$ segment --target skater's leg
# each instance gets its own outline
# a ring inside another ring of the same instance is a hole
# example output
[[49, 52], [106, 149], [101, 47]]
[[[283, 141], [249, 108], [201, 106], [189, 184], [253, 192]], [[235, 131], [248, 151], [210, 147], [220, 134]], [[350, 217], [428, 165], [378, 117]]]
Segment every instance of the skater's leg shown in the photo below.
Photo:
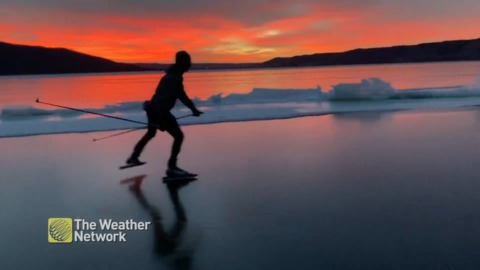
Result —
[[174, 116], [169, 113], [169, 119], [167, 127], [166, 125], [166, 130], [174, 139], [169, 160], [168, 161], [168, 168], [166, 173], [170, 177], [187, 176], [192, 177], [196, 175], [182, 169], [178, 168], [177, 163], [177, 158], [181, 150], [181, 147], [184, 139], [184, 135]]
[[139, 141], [135, 146], [132, 154], [130, 158], [137, 159], [138, 159], [143, 150], [148, 142], [153, 138], [155, 137], [157, 130], [157, 128], [153, 126], [149, 126], [147, 131], [145, 134]]
[[148, 111], [147, 112], [148, 124], [149, 124], [147, 132], [144, 135], [138, 142], [135, 146], [133, 151], [130, 157], [127, 161], [127, 163], [139, 162], [138, 161], [138, 159], [142, 152], [145, 147], [150, 140], [155, 137], [157, 131], [157, 127], [154, 125], [158, 125], [158, 117], [152, 113]]
[[184, 139], [184, 135], [178, 124], [177, 124], [175, 120], [175, 125], [173, 125], [167, 129], [167, 131], [174, 139], [173, 146], [172, 144], [171, 154], [168, 163], [168, 167], [174, 169], [172, 168], [177, 168], [177, 158], [181, 150], [181, 147]]

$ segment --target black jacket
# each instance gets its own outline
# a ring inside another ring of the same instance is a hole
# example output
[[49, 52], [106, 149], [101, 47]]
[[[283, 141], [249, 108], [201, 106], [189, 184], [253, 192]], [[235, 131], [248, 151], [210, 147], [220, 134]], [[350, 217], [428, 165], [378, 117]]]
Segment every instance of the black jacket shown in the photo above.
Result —
[[177, 99], [179, 99], [185, 106], [189, 108], [193, 111], [197, 110], [195, 106], [188, 96], [186, 95], [183, 84], [183, 73], [176, 65], [172, 65], [166, 70], [166, 74], [163, 76], [158, 85], [155, 93], [151, 100], [150, 105], [150, 109], [157, 112], [166, 112], [171, 110], [175, 105]]

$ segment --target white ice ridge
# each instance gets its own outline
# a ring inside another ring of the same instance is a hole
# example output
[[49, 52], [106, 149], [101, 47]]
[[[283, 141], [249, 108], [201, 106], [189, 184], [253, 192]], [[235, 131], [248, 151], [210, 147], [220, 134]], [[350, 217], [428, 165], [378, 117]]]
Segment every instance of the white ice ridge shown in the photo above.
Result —
[[[408, 89], [398, 90], [393, 88], [391, 84], [378, 78], [370, 78], [364, 79], [357, 83], [345, 83], [334, 85], [328, 92], [323, 92], [320, 87], [309, 89], [277, 89], [255, 88], [250, 92], [245, 94], [231, 94], [224, 96], [220, 93], [204, 100], [195, 98], [194, 103], [207, 113], [198, 118], [192, 117], [182, 119], [180, 123], [184, 125], [217, 123], [222, 122], [245, 121], [288, 118], [350, 112], [381, 111], [388, 111], [422, 109], [445, 109], [480, 105], [480, 77], [473, 85], [465, 86], [444, 87], [425, 89]], [[11, 137], [43, 134], [116, 130], [140, 127], [136, 124], [102, 117], [86, 117], [81, 113], [64, 109], [57, 109], [47, 110], [28, 105], [11, 105], [3, 108], [0, 117], [0, 137]], [[100, 109], [81, 108], [99, 113], [110, 114], [138, 121], [146, 122], [146, 118], [142, 108], [143, 100], [110, 105], [106, 105]], [[172, 112], [177, 116], [187, 115], [190, 111], [179, 104]]]

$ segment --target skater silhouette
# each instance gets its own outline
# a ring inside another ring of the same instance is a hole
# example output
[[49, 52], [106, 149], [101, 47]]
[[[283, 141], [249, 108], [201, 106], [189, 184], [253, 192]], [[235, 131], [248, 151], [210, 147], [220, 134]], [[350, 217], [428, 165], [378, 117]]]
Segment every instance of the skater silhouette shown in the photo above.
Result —
[[146, 175], [135, 176], [121, 181], [122, 184], [129, 184], [132, 193], [140, 204], [148, 213], [151, 217], [154, 233], [154, 252], [157, 256], [162, 257], [163, 261], [167, 263], [172, 269], [181, 270], [191, 269], [193, 261], [193, 248], [182, 249], [180, 252], [178, 249], [182, 242], [187, 223], [186, 213], [178, 195], [178, 191], [193, 180], [185, 181], [175, 181], [177, 182], [167, 184], [169, 196], [174, 207], [175, 217], [175, 221], [169, 230], [166, 230], [163, 224], [162, 216], [156, 207], [152, 206], [143, 193], [141, 187]]
[[144, 109], [146, 113], [149, 125], [146, 133], [135, 146], [132, 153], [126, 162], [129, 165], [142, 164], [139, 158], [143, 150], [149, 141], [156, 135], [157, 129], [168, 132], [174, 139], [169, 160], [167, 164], [167, 175], [171, 177], [180, 176], [187, 176], [191, 174], [184, 170], [180, 169], [177, 165], [177, 158], [180, 152], [182, 144], [184, 139], [184, 135], [177, 121], [170, 111], [175, 105], [177, 98], [187, 107], [192, 111], [192, 115], [198, 117], [203, 113], [196, 108], [194, 104], [185, 92], [183, 84], [183, 74], [189, 70], [191, 66], [191, 56], [185, 51], [178, 51], [175, 57], [175, 63], [166, 70], [166, 74], [162, 77], [151, 100], [144, 103]]

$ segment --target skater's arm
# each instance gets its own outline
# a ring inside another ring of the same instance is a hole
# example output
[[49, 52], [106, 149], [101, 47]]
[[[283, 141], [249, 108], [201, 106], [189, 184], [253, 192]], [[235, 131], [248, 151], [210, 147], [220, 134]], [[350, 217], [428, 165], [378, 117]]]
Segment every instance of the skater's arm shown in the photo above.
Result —
[[184, 89], [183, 85], [182, 84], [180, 91], [179, 99], [184, 105], [190, 109], [191, 109], [194, 114], [199, 111], [191, 100], [187, 95]]

